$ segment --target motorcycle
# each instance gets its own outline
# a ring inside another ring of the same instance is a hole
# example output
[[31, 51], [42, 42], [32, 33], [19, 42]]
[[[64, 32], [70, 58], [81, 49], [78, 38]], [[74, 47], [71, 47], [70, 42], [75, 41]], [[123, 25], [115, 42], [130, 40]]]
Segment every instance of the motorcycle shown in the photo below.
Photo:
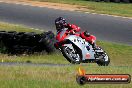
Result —
[[[63, 36], [63, 40], [61, 43], [62, 44], [58, 46], [60, 46], [59, 49], [62, 53], [63, 55], [70, 63], [75, 64], [86, 63], [91, 62], [96, 63], [100, 66], [108, 66], [110, 62], [110, 58], [109, 57], [104, 50], [100, 47], [99, 47], [96, 49], [93, 48], [91, 44], [90, 44], [79, 36], [78, 36], [75, 34], [70, 34], [66, 33], [66, 30], [63, 30], [60, 35]], [[66, 36], [64, 38], [63, 34], [64, 35]]]

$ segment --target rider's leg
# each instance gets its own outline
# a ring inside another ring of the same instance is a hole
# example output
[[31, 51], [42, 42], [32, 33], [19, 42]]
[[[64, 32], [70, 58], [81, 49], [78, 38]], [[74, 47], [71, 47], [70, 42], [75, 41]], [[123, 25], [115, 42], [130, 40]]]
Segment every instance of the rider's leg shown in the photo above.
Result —
[[87, 43], [91, 44], [93, 49], [97, 49], [96, 43], [95, 42], [91, 43], [93, 42], [89, 42]]
[[96, 48], [96, 46], [95, 42], [91, 44], [93, 48]]

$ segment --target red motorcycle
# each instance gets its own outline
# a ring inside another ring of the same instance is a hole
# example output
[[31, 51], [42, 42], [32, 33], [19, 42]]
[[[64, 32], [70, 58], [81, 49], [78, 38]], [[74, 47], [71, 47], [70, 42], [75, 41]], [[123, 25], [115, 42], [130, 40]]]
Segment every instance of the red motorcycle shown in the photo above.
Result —
[[[109, 57], [108, 56], [104, 50], [102, 48], [98, 47], [98, 49], [94, 49], [92, 45], [84, 39], [80, 37], [80, 34], [76, 34], [74, 30], [72, 31], [74, 32], [70, 32], [66, 30], [68, 29], [64, 29], [60, 31], [56, 37], [56, 39], [59, 41], [55, 44], [62, 53], [65, 58], [71, 63], [76, 64], [84, 63], [93, 62], [97, 63], [100, 66], [105, 66], [109, 65], [110, 61]], [[95, 38], [96, 39], [92, 41], [94, 41], [97, 39]]]

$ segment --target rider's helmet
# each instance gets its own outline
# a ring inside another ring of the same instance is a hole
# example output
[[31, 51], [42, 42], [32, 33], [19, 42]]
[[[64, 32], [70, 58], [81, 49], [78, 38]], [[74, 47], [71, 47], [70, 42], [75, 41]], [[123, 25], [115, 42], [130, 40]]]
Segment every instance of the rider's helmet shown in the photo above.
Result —
[[86, 37], [90, 37], [90, 33], [86, 31], [85, 30], [84, 34]]
[[64, 28], [65, 28], [66, 24], [67, 25], [66, 21], [63, 17], [59, 17], [55, 19], [55, 24], [57, 32], [58, 31]]

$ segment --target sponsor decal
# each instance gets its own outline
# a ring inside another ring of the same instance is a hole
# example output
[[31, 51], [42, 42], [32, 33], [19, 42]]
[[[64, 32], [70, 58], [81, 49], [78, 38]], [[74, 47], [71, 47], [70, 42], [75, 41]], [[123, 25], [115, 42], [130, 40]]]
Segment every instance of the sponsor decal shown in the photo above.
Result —
[[85, 57], [87, 58], [85, 59], [89, 59], [90, 58], [90, 54], [88, 52]]

